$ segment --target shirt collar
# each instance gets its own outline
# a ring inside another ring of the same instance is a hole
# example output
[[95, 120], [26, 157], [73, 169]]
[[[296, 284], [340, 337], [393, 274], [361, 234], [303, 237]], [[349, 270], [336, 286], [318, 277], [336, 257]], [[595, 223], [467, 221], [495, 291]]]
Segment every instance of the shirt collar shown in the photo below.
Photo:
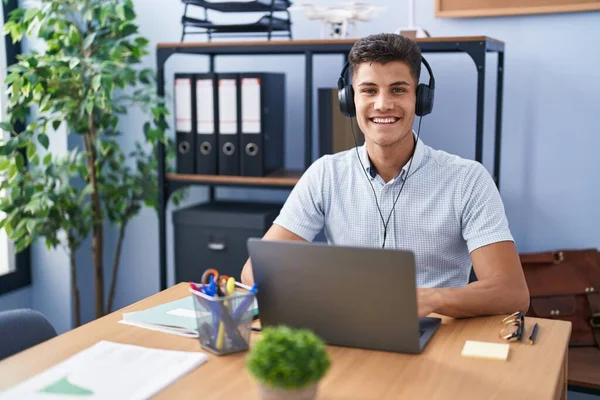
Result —
[[[412, 158], [408, 160], [396, 178], [405, 179], [408, 170], [409, 175], [410, 176], [417, 170], [421, 163], [423, 159], [424, 153], [424, 145], [420, 138], [416, 143], [416, 147]], [[371, 162], [369, 158], [367, 153], [366, 144], [360, 146], [359, 152], [360, 158], [369, 178], [372, 180], [377, 177], [377, 172], [374, 166], [371, 166]], [[414, 131], [413, 132], [413, 136], [416, 138]], [[410, 164], [410, 172], [408, 169]], [[411, 159], [413, 159], [411, 166]]]

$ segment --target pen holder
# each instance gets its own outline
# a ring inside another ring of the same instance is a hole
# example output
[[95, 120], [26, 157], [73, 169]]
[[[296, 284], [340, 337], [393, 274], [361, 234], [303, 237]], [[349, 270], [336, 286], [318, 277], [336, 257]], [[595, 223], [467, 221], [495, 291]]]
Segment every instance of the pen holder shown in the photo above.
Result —
[[194, 299], [194, 305], [198, 316], [197, 318], [199, 338], [202, 347], [216, 355], [223, 355], [248, 350], [253, 316], [252, 306], [255, 298], [255, 294], [247, 293], [223, 297], [212, 297], [202, 293], [194, 291], [192, 295]]

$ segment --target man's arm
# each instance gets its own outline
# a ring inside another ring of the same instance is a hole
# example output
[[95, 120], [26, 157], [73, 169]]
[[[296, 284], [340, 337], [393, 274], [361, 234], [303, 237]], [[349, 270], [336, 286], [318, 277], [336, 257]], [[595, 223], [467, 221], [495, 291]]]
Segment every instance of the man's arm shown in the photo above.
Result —
[[468, 317], [484, 315], [509, 314], [518, 311], [526, 312], [529, 307], [529, 293], [518, 254], [513, 242], [509, 241], [502, 241], [478, 248], [471, 253], [471, 257], [478, 280], [461, 288], [418, 288], [419, 317], [423, 317], [432, 312], [453, 317]]
[[[273, 224], [263, 237], [263, 240], [282, 241], [306, 241], [306, 240], [290, 231], [276, 224]], [[250, 257], [245, 264], [242, 270], [241, 277], [242, 283], [248, 285], [252, 285], [254, 282], [252, 267]]]

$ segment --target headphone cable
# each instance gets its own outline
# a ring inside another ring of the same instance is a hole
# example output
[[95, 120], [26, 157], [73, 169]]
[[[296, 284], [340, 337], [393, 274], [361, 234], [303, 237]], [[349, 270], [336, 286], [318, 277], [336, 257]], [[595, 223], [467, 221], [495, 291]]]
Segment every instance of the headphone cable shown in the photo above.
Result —
[[[384, 220], [383, 215], [378, 203], [377, 196], [372, 183], [367, 174], [366, 169], [360, 158], [358, 150], [358, 146], [354, 129], [352, 122], [352, 117], [349, 121], [351, 127], [353, 139], [354, 140], [357, 157], [364, 173], [371, 188], [373, 192], [377, 208], [382, 222], [384, 227], [383, 241], [382, 246], [384, 250], [387, 236], [387, 230], [392, 213], [394, 212], [395, 206], [399, 198], [410, 172], [411, 167], [415, 152], [419, 141], [421, 124], [422, 116], [419, 116], [419, 120], [417, 136], [405, 177], [400, 188], [398, 195], [397, 195], [387, 219], [387, 221]], [[412, 136], [412, 129], [411, 134]]]

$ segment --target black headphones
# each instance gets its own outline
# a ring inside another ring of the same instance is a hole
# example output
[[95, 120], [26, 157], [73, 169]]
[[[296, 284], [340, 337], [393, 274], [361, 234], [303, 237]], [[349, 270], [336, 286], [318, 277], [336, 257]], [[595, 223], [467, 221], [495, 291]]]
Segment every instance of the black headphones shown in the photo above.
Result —
[[[425, 58], [421, 56], [421, 61], [425, 66], [429, 74], [429, 84], [420, 83], [417, 88], [416, 98], [415, 115], [421, 117], [431, 113], [433, 106], [434, 99], [435, 81], [431, 68]], [[340, 109], [343, 115], [350, 117], [356, 117], [356, 110], [354, 102], [354, 91], [352, 85], [346, 85], [344, 76], [349, 67], [349, 63], [347, 60], [338, 79], [338, 98]]]

